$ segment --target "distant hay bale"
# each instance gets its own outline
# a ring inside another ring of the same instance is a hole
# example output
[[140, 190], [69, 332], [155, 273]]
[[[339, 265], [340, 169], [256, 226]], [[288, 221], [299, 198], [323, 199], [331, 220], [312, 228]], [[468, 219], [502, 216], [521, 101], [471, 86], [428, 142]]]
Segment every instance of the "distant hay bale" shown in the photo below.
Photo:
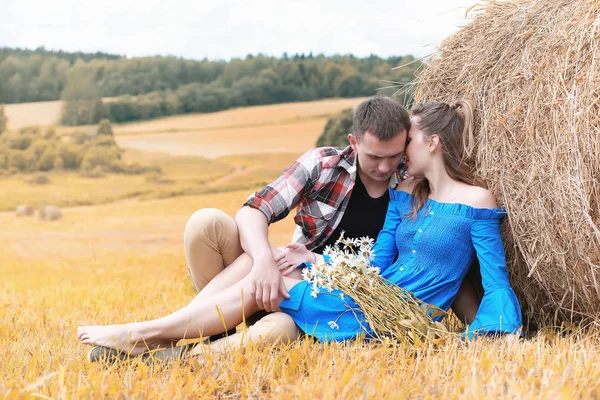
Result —
[[28, 205], [19, 205], [16, 209], [16, 216], [30, 216], [34, 214], [34, 209], [32, 206]]
[[473, 21], [442, 43], [438, 53], [428, 62], [419, 78], [415, 101], [432, 99], [451, 101], [464, 97], [475, 100], [478, 108], [476, 170], [509, 213], [504, 234], [510, 275], [529, 322], [535, 325], [600, 315], [600, 2], [589, 0], [513, 0], [509, 1], [487, 1], [472, 10]]
[[50, 180], [47, 175], [41, 174], [37, 174], [27, 179], [27, 183], [36, 185], [40, 185], [49, 184]]
[[56, 206], [51, 205], [49, 206], [45, 206], [39, 209], [39, 219], [41, 220], [48, 221], [52, 221], [57, 220], [62, 218], [62, 212], [60, 208]]

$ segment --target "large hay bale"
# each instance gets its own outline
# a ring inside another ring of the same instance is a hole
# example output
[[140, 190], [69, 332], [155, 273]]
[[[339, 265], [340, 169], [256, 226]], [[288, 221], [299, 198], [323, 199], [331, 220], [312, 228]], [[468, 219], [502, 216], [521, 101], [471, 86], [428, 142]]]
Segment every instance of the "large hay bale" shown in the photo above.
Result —
[[34, 214], [34, 209], [32, 206], [28, 205], [19, 205], [16, 209], [16, 216], [29, 216]]
[[62, 212], [60, 208], [56, 206], [51, 205], [49, 206], [45, 206], [39, 209], [39, 218], [40, 220], [49, 221], [53, 221], [62, 218]]
[[461, 97], [475, 99], [478, 110], [478, 152], [475, 161], [476, 169], [508, 212], [508, 222], [504, 224], [509, 273], [529, 322], [535, 324], [580, 319], [584, 316], [600, 316], [600, 138], [600, 3], [592, 0], [520, 0], [516, 1], [488, 1], [471, 10], [472, 21], [441, 44], [439, 51], [426, 65], [419, 79], [415, 100], [437, 99], [451, 102]]

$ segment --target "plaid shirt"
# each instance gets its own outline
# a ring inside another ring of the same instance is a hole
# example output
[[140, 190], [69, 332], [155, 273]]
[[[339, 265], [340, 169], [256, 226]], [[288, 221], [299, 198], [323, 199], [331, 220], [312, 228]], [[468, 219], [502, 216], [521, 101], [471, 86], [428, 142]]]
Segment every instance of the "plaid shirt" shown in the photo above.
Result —
[[[356, 153], [349, 146], [345, 148], [323, 147], [314, 149], [305, 153], [299, 158], [276, 180], [260, 191], [252, 194], [244, 205], [260, 210], [266, 217], [269, 224], [284, 219], [295, 206], [297, 210], [295, 218], [296, 227], [292, 241], [305, 244], [310, 251], [324, 243], [335, 230], [344, 215], [356, 179], [357, 165]], [[391, 177], [389, 187], [395, 187], [406, 174], [406, 167], [403, 159], [396, 172]]]

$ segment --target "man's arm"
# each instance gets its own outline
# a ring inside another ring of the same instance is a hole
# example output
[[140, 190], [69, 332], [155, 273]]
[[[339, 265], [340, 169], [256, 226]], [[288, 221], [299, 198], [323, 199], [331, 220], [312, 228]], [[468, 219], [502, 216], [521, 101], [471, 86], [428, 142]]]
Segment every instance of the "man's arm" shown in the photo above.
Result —
[[268, 240], [268, 224], [265, 215], [257, 209], [252, 208], [248, 206], [243, 206], [236, 215], [236, 221], [239, 231], [241, 244], [244, 251], [252, 257], [254, 264], [251, 272], [253, 283], [253, 290], [249, 295], [254, 296], [259, 307], [269, 311], [276, 311], [279, 304], [280, 295], [286, 298], [290, 297], [284, 285], [282, 276], [277, 267], [271, 250], [271, 246]]
[[253, 292], [258, 305], [268, 311], [275, 311], [281, 300], [280, 293], [285, 297], [289, 296], [283, 284], [283, 279], [275, 263], [268, 237], [268, 224], [284, 219], [312, 187], [314, 179], [319, 175], [321, 165], [315, 150], [310, 150], [297, 159], [279, 178], [260, 191], [252, 195], [236, 215], [236, 222], [238, 226], [242, 248], [255, 260], [251, 271]]

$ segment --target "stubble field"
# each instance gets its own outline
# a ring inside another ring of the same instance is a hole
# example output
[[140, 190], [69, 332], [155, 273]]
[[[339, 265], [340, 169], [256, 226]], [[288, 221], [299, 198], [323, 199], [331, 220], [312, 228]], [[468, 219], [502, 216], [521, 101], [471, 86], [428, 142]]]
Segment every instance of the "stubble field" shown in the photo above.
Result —
[[[250, 193], [278, 176], [299, 154], [313, 146], [329, 115], [360, 102], [360, 98], [248, 108], [204, 115], [181, 116], [115, 127], [116, 139], [128, 160], [161, 166], [164, 172], [160, 177], [113, 175], [91, 180], [74, 173], [50, 174], [50, 184], [37, 186], [26, 183], [26, 176], [18, 175], [1, 178], [3, 193], [0, 205], [0, 330], [0, 396], [7, 398], [367, 398], [539, 398], [600, 398], [599, 339], [598, 329], [543, 331], [519, 343], [483, 338], [470, 343], [452, 342], [436, 347], [412, 348], [408, 345], [360, 343], [324, 344], [303, 341], [284, 347], [271, 347], [259, 344], [225, 353], [208, 353], [201, 362], [192, 360], [165, 367], [149, 367], [135, 362], [109, 367], [86, 362], [87, 347], [80, 345], [74, 336], [77, 325], [118, 323], [158, 317], [188, 303], [194, 295], [183, 253], [183, 230], [188, 217], [198, 208], [219, 207], [232, 216]], [[37, 217], [15, 217], [14, 207], [21, 203], [62, 205], [64, 218], [53, 222], [38, 221]], [[290, 217], [272, 226], [270, 238], [274, 245], [285, 245], [291, 238], [294, 223]]]

